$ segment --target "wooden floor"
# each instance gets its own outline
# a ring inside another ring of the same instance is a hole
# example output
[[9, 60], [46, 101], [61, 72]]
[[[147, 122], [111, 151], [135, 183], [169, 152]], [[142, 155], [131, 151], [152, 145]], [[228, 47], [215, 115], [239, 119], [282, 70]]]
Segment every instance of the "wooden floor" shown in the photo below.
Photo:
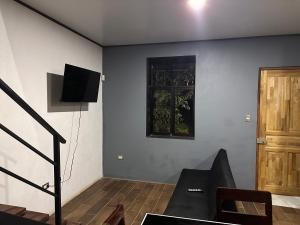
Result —
[[[78, 221], [85, 225], [102, 225], [103, 221], [108, 217], [118, 203], [124, 204], [125, 209], [125, 215], [126, 225], [140, 225], [141, 222], [146, 212], [157, 213], [163, 213], [175, 187], [174, 185], [122, 180], [107, 178], [103, 178], [78, 196], [72, 200], [63, 207], [63, 218]], [[277, 206], [273, 206], [273, 225], [300, 225], [300, 209], [295, 209]], [[262, 212], [260, 205], [248, 204], [239, 204], [239, 210], [249, 213], [258, 214]]]

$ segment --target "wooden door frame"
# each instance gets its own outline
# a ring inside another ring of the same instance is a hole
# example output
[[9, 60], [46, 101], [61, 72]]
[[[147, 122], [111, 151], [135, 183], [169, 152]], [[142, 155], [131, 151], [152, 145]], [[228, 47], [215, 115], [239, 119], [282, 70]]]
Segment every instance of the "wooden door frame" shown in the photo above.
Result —
[[[261, 67], [259, 68], [258, 81], [257, 100], [257, 119], [256, 134], [256, 138], [259, 138], [260, 122], [260, 101], [261, 75], [263, 70], [300, 70], [300, 66], [283, 66], [281, 67]], [[256, 179], [255, 189], [258, 190], [258, 184], [259, 164], [258, 154], [259, 150], [259, 144], [256, 143]]]

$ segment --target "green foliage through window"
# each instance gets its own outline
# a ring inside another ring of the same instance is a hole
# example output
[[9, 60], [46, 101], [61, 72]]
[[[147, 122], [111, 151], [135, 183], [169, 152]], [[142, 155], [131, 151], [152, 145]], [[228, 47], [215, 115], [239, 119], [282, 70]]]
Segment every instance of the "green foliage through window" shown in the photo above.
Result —
[[153, 131], [157, 133], [170, 133], [171, 117], [170, 104], [171, 98], [171, 94], [168, 92], [164, 90], [156, 90], [153, 95], [153, 96], [155, 103], [153, 110]]

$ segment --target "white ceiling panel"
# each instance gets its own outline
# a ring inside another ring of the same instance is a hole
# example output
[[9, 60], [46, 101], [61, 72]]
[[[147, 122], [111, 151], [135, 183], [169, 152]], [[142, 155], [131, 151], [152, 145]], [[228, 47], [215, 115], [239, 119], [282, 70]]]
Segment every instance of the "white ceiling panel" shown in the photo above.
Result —
[[300, 0], [207, 0], [206, 5], [200, 10], [194, 10], [189, 7], [186, 0], [22, 0], [27, 4], [48, 15], [105, 46], [110, 45], [119, 45], [153, 43], [187, 41], [258, 36], [292, 34], [300, 33]]

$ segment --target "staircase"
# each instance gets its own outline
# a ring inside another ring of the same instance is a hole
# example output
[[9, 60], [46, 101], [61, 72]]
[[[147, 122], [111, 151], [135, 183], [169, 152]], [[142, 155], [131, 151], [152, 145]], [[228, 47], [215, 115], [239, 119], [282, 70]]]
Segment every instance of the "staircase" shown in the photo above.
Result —
[[[30, 211], [23, 207], [14, 206], [8, 205], [0, 204], [0, 212], [14, 216], [19, 217], [20, 221], [23, 219], [25, 220], [23, 221], [31, 221], [40, 222], [39, 224], [55, 225], [55, 219], [47, 214], [43, 213]], [[62, 223], [62, 225], [81, 225], [80, 223], [70, 222], [72, 221], [63, 220]], [[1, 225], [2, 223], [2, 221], [1, 220]], [[3, 221], [3, 222], [7, 222], [5, 221]], [[9, 222], [6, 223], [9, 224]]]
[[[53, 159], [51, 159], [15, 133], [0, 122], [0, 131], [2, 131], [20, 143], [52, 165], [54, 170], [54, 192], [50, 191], [46, 188], [12, 172], [1, 166], [0, 167], [0, 172], [4, 173], [30, 186], [48, 194], [54, 197], [55, 203], [55, 217], [53, 218], [46, 214], [36, 212], [28, 211], [25, 208], [7, 205], [0, 204], [0, 225], [41, 225], [45, 224], [56, 225], [76, 225], [76, 223], [68, 222], [62, 219], [61, 210], [61, 182], [60, 159], [60, 144], [65, 144], [66, 140], [50, 125], [28, 104], [0, 78], [0, 89], [35, 120], [46, 130], [47, 130], [52, 137], [53, 141]], [[1, 109], [6, 107], [1, 105]]]

